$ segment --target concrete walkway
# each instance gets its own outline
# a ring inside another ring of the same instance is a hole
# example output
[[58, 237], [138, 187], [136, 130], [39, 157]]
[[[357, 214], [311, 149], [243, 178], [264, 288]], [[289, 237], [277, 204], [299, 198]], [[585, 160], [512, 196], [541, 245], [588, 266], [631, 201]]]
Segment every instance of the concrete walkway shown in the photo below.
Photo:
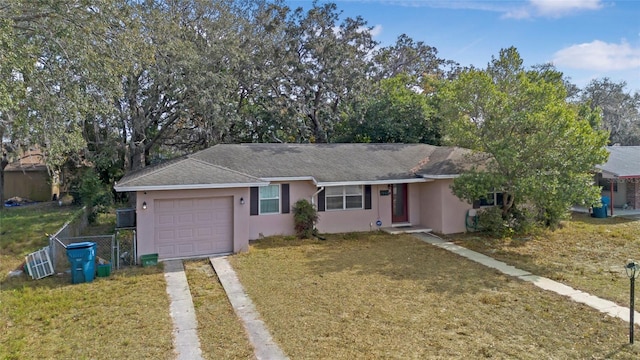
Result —
[[235, 272], [228, 262], [226, 257], [211, 257], [210, 261], [224, 289], [235, 312], [242, 322], [248, 334], [250, 341], [254, 348], [255, 355], [258, 360], [284, 360], [288, 358], [274, 341], [264, 323], [260, 318], [251, 300], [240, 283]]
[[183, 264], [181, 260], [168, 260], [163, 262], [164, 266], [165, 280], [167, 285], [166, 289], [170, 300], [170, 312], [173, 322], [173, 342], [175, 351], [177, 355], [176, 359], [181, 360], [202, 360], [202, 355], [197, 330], [197, 322], [195, 312], [191, 295], [184, 269]]
[[[610, 316], [629, 322], [630, 309], [627, 307], [620, 306], [611, 301], [600, 298], [578, 290], [553, 280], [544, 277], [538, 276], [526, 271], [518, 269], [505, 263], [455, 244], [425, 233], [412, 234], [421, 240], [459, 255], [468, 259], [524, 281], [529, 282], [538, 287], [545, 290], [554, 292], [567, 297], [576, 302], [584, 304]], [[640, 313], [634, 311], [634, 324], [640, 325]]]

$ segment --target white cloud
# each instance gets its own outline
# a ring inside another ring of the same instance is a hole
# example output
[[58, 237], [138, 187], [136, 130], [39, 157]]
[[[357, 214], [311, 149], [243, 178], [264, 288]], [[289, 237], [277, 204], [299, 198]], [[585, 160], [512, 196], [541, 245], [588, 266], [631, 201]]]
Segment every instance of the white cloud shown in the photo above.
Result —
[[577, 44], [563, 49], [555, 53], [552, 62], [556, 65], [576, 69], [581, 69], [599, 71], [613, 71], [640, 68], [640, 47], [634, 47], [624, 41], [618, 44], [612, 43], [608, 43], [598, 40], [589, 43]]
[[597, 10], [604, 7], [603, 0], [531, 0], [525, 1], [483, 0], [342, 0], [346, 1], [368, 3], [379, 3], [389, 5], [405, 7], [422, 7], [441, 8], [463, 10], [475, 10], [502, 13], [504, 18], [523, 19], [537, 17], [551, 17], [555, 18], [570, 15], [576, 12], [586, 10]]
[[375, 37], [381, 34], [383, 30], [383, 29], [382, 25], [379, 24], [374, 26], [373, 27], [370, 31], [370, 35], [373, 37]]
[[504, 13], [504, 17], [509, 18], [521, 19], [542, 16], [556, 18], [572, 14], [579, 11], [588, 10], [596, 10], [600, 9], [604, 6], [601, 0], [529, 0], [529, 4], [511, 9]]
[[531, 5], [541, 14], [554, 16], [554, 14], [572, 12], [576, 10], [596, 10], [602, 8], [601, 0], [530, 0]]

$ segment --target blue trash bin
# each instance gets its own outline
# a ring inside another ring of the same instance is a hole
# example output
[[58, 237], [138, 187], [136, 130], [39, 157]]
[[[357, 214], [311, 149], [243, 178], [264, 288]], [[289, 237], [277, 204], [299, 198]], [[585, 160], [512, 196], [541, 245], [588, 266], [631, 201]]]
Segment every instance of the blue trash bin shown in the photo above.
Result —
[[602, 206], [600, 207], [593, 207], [593, 211], [592, 216], [596, 218], [606, 218], [607, 216], [606, 207]]
[[72, 243], [67, 246], [67, 258], [71, 265], [71, 279], [73, 284], [93, 281], [95, 276], [95, 260], [97, 244], [94, 242], [82, 242], [78, 243]]
[[609, 208], [610, 204], [610, 197], [608, 196], [602, 196], [601, 199], [601, 201], [605, 210], [605, 217], [609, 216], [608, 213]]

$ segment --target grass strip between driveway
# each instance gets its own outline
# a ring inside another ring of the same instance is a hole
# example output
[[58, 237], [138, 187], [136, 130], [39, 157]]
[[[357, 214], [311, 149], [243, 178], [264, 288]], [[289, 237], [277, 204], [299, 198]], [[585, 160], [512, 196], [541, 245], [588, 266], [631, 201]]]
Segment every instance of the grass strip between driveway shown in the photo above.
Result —
[[638, 347], [627, 345], [627, 324], [560, 296], [540, 289], [420, 241], [409, 235], [395, 236], [378, 233], [361, 234], [329, 235], [327, 241], [293, 239], [280, 237], [264, 239], [252, 245], [250, 252], [229, 258], [232, 265], [275, 339], [292, 359], [362, 359], [385, 358], [407, 359], [442, 358], [509, 358], [530, 359], [553, 358], [603, 358], [626, 359], [639, 358]]
[[187, 261], [184, 264], [198, 323], [198, 331], [203, 357], [207, 359], [254, 359], [254, 352], [240, 321], [236, 316], [220, 283], [208, 259]]

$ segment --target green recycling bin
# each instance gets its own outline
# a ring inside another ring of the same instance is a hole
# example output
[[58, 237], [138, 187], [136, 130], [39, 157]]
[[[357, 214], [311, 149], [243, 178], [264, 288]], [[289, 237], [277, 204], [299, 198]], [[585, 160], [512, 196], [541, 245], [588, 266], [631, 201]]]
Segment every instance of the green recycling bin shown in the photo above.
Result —
[[94, 242], [80, 242], [67, 245], [67, 258], [71, 265], [71, 280], [73, 284], [76, 284], [86, 282], [93, 282], [95, 275], [95, 260], [97, 244]]

